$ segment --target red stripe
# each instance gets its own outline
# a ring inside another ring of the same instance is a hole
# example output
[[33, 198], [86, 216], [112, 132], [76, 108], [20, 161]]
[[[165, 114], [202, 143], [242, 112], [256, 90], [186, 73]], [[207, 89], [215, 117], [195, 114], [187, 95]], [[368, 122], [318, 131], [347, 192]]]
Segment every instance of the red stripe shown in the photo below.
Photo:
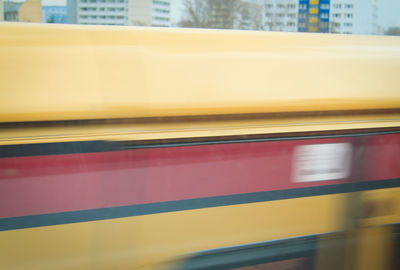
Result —
[[[245, 193], [341, 183], [348, 180], [327, 181], [306, 183], [295, 183], [291, 181], [291, 171], [293, 150], [297, 145], [326, 143], [349, 142], [351, 138], [335, 138], [329, 139], [242, 143], [160, 148], [138, 149], [112, 152], [9, 158], [0, 160], [0, 217], [7, 217], [90, 209], [175, 200]], [[389, 174], [376, 170], [369, 172], [375, 176], [374, 180], [387, 177], [378, 177], [386, 175], [399, 177], [400, 173], [398, 168]], [[381, 147], [384, 143], [375, 145], [379, 150], [374, 151], [385, 158], [392, 158], [389, 148]], [[389, 144], [399, 142], [400, 135], [394, 135]], [[365, 141], [379, 140], [378, 136], [373, 136]], [[380, 160], [379, 166], [385, 162]]]
[[389, 134], [391, 135], [370, 136], [367, 143], [368, 149], [368, 162], [366, 166], [366, 171], [365, 176], [366, 180], [389, 179], [400, 178], [400, 134]]

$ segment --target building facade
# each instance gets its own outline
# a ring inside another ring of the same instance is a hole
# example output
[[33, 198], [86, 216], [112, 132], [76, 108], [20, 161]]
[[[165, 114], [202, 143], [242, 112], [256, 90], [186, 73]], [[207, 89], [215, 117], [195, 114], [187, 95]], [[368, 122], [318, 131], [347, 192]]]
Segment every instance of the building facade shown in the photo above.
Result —
[[42, 7], [41, 0], [27, 0], [21, 4], [18, 9], [18, 21], [21, 22], [34, 22], [38, 23], [42, 22]]
[[297, 32], [314, 32], [325, 33], [329, 32], [330, 4], [330, 0], [299, 0], [298, 11], [298, 25]]
[[103, 25], [127, 25], [127, 9], [125, 0], [77, 0], [77, 23], [80, 24]]
[[330, 15], [331, 19], [330, 26], [330, 32], [334, 33], [349, 34], [383, 34], [378, 24], [378, 18], [379, 0], [331, 0], [331, 6]]
[[17, 22], [18, 20], [18, 10], [21, 4], [22, 3], [20, 3], [8, 1], [3, 3], [4, 5], [3, 9], [4, 11], [4, 21], [10, 21]]
[[170, 0], [72, 0], [68, 1], [67, 10], [67, 22], [70, 23], [98, 25], [130, 25], [153, 26], [170, 26]]
[[45, 23], [66, 23], [67, 21], [67, 8], [64, 6], [42, 6], [42, 22]]
[[67, 0], [67, 23], [70, 24], [76, 24], [77, 22], [77, 1], [79, 0]]
[[297, 21], [299, 0], [265, 0], [263, 4], [263, 8], [264, 10], [263, 14], [264, 20], [264, 29], [270, 31], [274, 31], [295, 32], [297, 31], [298, 19]]
[[4, 11], [3, 4], [3, 0], [0, 0], [0, 21], [4, 21]]
[[171, 26], [170, 11], [170, 1], [160, 0], [152, 0], [152, 26], [167, 27]]

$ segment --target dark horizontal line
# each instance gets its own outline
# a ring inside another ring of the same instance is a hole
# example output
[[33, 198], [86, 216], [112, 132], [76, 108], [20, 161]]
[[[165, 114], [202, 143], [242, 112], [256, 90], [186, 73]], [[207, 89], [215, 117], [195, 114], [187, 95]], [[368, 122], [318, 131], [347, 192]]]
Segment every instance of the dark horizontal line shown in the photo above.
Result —
[[[317, 240], [322, 235], [309, 235], [304, 236], [275, 240], [252, 244], [229, 247], [212, 250], [208, 250], [193, 254], [178, 268], [181, 270], [220, 270], [231, 269], [235, 268], [267, 263], [305, 257], [309, 257], [314, 256], [317, 248]], [[335, 235], [335, 233], [327, 233], [326, 235]]]
[[132, 149], [189, 146], [217, 144], [239, 143], [258, 142], [296, 140], [316, 139], [367, 136], [393, 134], [400, 133], [400, 129], [392, 129], [388, 130], [377, 129], [365, 131], [361, 130], [345, 131], [338, 131], [322, 132], [292, 133], [290, 137], [284, 134], [264, 135], [250, 136], [252, 135], [223, 137], [201, 138], [191, 138], [168, 140], [157, 140], [125, 141], [120, 142], [116, 141], [101, 141], [103, 140], [91, 141], [60, 142], [52, 143], [22, 144], [8, 145], [0, 145], [0, 158], [46, 155], [68, 154], [89, 153], [115, 151]]
[[0, 231], [11, 230], [35, 227], [74, 223], [128, 217], [146, 215], [161, 213], [181, 211], [206, 208], [251, 203], [280, 200], [323, 195], [335, 194], [377, 189], [400, 187], [400, 179], [389, 179], [387, 180], [382, 180], [321, 186], [261, 192], [220, 196], [162, 202], [143, 204], [124, 206], [67, 212], [44, 214], [28, 216], [4, 218], [0, 219]]
[[21, 128], [23, 129], [27, 127], [55, 127], [77, 125], [77, 126], [111, 124], [126, 124], [149, 123], [175, 123], [213, 121], [248, 120], [286, 118], [310, 118], [321, 117], [355, 115], [392, 115], [400, 113], [400, 108], [387, 108], [385, 109], [367, 109], [345, 110], [304, 111], [282, 112], [249, 113], [214, 114], [206, 115], [191, 115], [169, 116], [140, 117], [128, 118], [115, 118], [93, 119], [61, 120], [37, 121], [9, 122], [0, 122], [0, 129], [7, 128]]
[[[252, 266], [273, 262], [301, 258], [305, 259], [311, 265], [315, 260], [316, 251], [329, 249], [342, 250], [345, 245], [355, 245], [356, 239], [349, 237], [347, 231], [335, 231], [330, 232], [293, 237], [281, 239], [259, 242], [241, 245], [224, 247], [192, 253], [187, 255], [185, 260], [178, 269], [183, 270], [217, 270], [234, 269], [239, 267]], [[400, 223], [385, 225], [381, 225], [386, 227], [389, 226], [395, 234], [386, 236], [391, 240], [398, 235], [400, 235]], [[343, 265], [339, 262], [335, 266], [340, 268]], [[314, 267], [306, 267], [306, 269], [311, 269]]]

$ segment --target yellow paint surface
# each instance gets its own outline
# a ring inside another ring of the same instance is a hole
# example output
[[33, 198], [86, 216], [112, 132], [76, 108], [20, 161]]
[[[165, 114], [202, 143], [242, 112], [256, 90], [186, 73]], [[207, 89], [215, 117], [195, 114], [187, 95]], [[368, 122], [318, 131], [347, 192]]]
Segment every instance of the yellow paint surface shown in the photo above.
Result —
[[108, 27], [4, 23], [0, 25], [0, 122], [77, 119], [119, 118], [134, 117], [255, 113], [267, 112], [395, 108], [400, 108], [399, 76], [400, 64], [400, 40], [396, 37], [326, 35], [317, 34], [256, 32], [178, 29], [159, 29], [131, 27]]
[[0, 269], [142, 269], [161, 268], [188, 253], [215, 248], [304, 235], [323, 233], [340, 230], [344, 199], [343, 195], [320, 196], [276, 201], [228, 206], [185, 211], [81, 223], [42, 227], [0, 232]]

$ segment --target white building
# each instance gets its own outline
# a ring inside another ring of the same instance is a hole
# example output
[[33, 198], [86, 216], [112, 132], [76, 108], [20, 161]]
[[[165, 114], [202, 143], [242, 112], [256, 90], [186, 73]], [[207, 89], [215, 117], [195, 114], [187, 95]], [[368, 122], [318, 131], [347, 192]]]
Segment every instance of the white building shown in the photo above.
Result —
[[127, 13], [127, 2], [124, 0], [77, 0], [77, 23], [80, 24], [119, 25], [126, 25], [128, 20]]
[[378, 10], [379, 4], [378, 0], [331, 0], [330, 13], [330, 32], [334, 33], [351, 34], [381, 34], [380, 29], [378, 25]]
[[166, 27], [170, 26], [170, 1], [162, 0], [152, 0], [152, 25], [155, 26], [161, 26]]
[[299, 0], [264, 0], [263, 7], [264, 26], [265, 30], [272, 31], [297, 32], [297, 31]]
[[154, 26], [170, 26], [170, 0], [77, 0], [76, 7], [77, 12], [76, 15], [76, 23], [81, 24], [115, 25], [131, 25]]

